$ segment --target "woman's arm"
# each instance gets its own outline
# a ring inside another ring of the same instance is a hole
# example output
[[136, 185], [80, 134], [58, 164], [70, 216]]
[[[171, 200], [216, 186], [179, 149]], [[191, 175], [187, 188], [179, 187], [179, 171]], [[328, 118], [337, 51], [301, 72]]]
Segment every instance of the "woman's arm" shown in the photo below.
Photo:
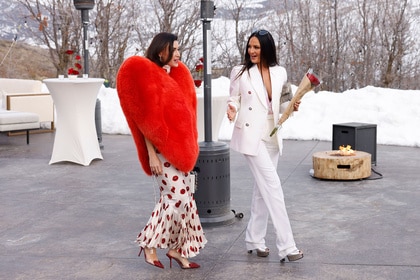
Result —
[[240, 105], [240, 100], [239, 83], [239, 79], [238, 74], [241, 68], [241, 67], [237, 66], [232, 69], [230, 77], [230, 96], [228, 99], [227, 117], [231, 122], [235, 120], [238, 109], [239, 111]]
[[151, 142], [146, 138], [145, 139], [146, 147], [148, 152], [149, 160], [150, 167], [153, 174], [156, 175], [161, 175], [163, 172], [162, 168], [162, 164], [160, 160], [157, 155], [155, 148]]
[[[284, 84], [282, 89], [280, 101], [280, 113], [283, 113], [287, 108], [293, 96], [293, 95], [290, 82], [288, 82]], [[297, 101], [294, 105], [294, 111], [298, 111], [301, 101]]]

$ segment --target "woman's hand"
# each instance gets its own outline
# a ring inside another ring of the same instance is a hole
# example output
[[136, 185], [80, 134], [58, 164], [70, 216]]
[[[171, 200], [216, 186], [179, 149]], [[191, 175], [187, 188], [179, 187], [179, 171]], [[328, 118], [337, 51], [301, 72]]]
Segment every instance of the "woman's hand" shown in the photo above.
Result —
[[153, 154], [149, 154], [149, 163], [151, 170], [152, 174], [155, 175], [161, 175], [163, 174], [163, 170], [161, 161], [160, 160], [157, 156], [156, 153], [151, 153]]
[[233, 122], [235, 120], [236, 114], [236, 109], [233, 105], [229, 104], [228, 105], [227, 112], [227, 116], [230, 122]]
[[296, 101], [294, 104], [294, 111], [298, 111], [299, 109], [299, 107], [301, 103], [301, 101]]

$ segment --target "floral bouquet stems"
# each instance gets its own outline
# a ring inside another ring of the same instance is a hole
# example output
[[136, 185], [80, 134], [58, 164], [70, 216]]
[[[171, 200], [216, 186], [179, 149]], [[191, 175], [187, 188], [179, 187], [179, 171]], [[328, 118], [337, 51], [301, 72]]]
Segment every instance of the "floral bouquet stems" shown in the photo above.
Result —
[[319, 85], [320, 85], [321, 82], [318, 77], [314, 74], [312, 69], [309, 69], [303, 78], [288, 106], [286, 110], [282, 115], [278, 123], [275, 127], [270, 134], [271, 138], [278, 130], [286, 120], [287, 120], [294, 110], [294, 105], [296, 102], [301, 100], [304, 95], [308, 92], [312, 90]]

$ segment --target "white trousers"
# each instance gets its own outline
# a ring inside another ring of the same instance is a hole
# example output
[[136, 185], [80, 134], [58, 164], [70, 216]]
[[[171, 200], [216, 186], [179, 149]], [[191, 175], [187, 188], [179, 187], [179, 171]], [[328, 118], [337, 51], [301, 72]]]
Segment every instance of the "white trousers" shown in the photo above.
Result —
[[244, 155], [254, 177], [255, 181], [253, 188], [250, 219], [247, 227], [245, 239], [247, 250], [251, 250], [259, 248], [265, 248], [265, 238], [267, 230], [268, 219], [270, 215], [275, 230], [276, 238], [276, 245], [280, 259], [294, 251], [297, 250], [285, 205], [283, 191], [281, 185], [280, 179], [277, 173], [277, 167], [279, 156], [279, 151], [277, 143], [262, 141], [260, 150], [257, 156]]

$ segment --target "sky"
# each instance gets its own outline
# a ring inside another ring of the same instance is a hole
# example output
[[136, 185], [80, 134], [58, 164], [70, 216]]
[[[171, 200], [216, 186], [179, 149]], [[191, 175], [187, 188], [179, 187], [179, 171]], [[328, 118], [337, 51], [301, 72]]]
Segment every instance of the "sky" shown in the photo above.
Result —
[[[368, 86], [363, 88], [350, 90], [340, 93], [324, 91], [310, 92], [304, 96], [298, 112], [294, 113], [283, 125], [280, 131], [284, 139], [332, 141], [333, 124], [340, 124], [352, 122], [371, 124], [377, 124], [377, 145], [390, 145], [420, 147], [420, 90], [402, 90], [390, 89]], [[106, 134], [131, 134], [121, 109], [116, 89], [102, 87], [98, 95], [101, 105], [102, 132]], [[226, 76], [211, 80], [212, 97], [229, 96], [229, 80]], [[212, 130], [217, 134], [219, 141], [230, 140], [232, 134], [233, 126], [226, 117], [225, 110], [225, 105], [221, 108], [211, 108], [223, 112], [224, 116], [221, 122], [219, 131]], [[204, 94], [198, 90], [198, 96]], [[293, 92], [297, 87], [292, 85]]]

